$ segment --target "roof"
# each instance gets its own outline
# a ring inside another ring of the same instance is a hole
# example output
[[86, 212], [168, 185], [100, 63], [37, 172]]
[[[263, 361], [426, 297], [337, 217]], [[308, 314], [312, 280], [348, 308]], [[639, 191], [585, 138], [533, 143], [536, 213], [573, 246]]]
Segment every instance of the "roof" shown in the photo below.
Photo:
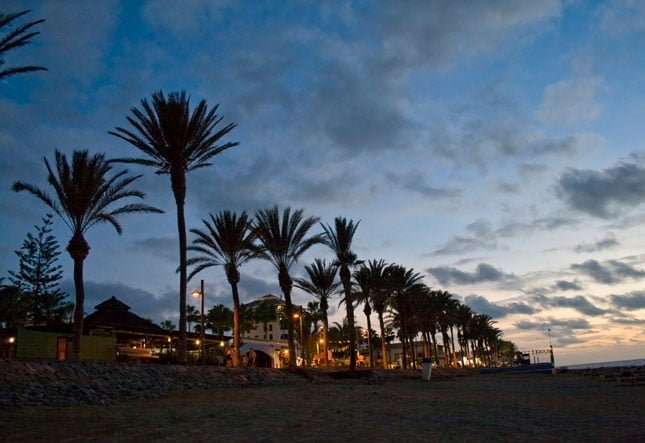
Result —
[[109, 299], [95, 306], [96, 311], [85, 318], [84, 322], [85, 328], [108, 328], [123, 331], [163, 335], [167, 335], [167, 332], [149, 320], [143, 318], [131, 312], [130, 307], [113, 296]]
[[263, 302], [266, 302], [272, 305], [276, 306], [285, 304], [285, 301], [281, 298], [272, 294], [267, 294], [260, 297], [248, 303], [243, 304], [247, 307], [254, 309]]

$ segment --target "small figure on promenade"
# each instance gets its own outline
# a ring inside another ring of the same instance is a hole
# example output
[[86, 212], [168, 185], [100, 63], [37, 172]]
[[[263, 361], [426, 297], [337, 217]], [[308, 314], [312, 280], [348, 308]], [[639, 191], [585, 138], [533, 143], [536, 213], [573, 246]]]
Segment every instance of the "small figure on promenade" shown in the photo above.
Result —
[[255, 367], [256, 363], [256, 359], [257, 355], [254, 349], [252, 347], [248, 354], [248, 366], [253, 367]]

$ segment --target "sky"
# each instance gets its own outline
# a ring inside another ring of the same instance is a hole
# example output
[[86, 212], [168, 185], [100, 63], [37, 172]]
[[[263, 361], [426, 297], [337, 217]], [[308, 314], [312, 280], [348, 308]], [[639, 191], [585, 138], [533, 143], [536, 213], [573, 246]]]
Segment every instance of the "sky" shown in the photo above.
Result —
[[[238, 125], [225, 139], [240, 144], [216, 157], [213, 166], [189, 173], [186, 214], [188, 228], [201, 228], [203, 219], [224, 209], [250, 212], [273, 205], [297, 207], [329, 224], [337, 215], [361, 221], [353, 244], [360, 259], [379, 258], [416, 269], [431, 288], [446, 290], [477, 312], [491, 315], [507, 338], [524, 350], [547, 349], [550, 333], [558, 365], [645, 357], [645, 51], [645, 3], [636, 0], [592, 1], [299, 1], [267, 2], [226, 0], [148, 1], [7, 1], [2, 2], [3, 13], [31, 9], [28, 19], [46, 18], [32, 44], [6, 56], [7, 65], [39, 64], [49, 70], [0, 80], [0, 248], [0, 275], [17, 268], [15, 251], [48, 209], [32, 196], [10, 191], [16, 179], [46, 187], [43, 157], [52, 160], [55, 148], [67, 154], [82, 148], [111, 157], [135, 156], [136, 150], [107, 132], [126, 123], [131, 108], [156, 91], [187, 91], [193, 103], [205, 98], [227, 122]], [[158, 322], [177, 318], [178, 296], [176, 215], [169, 179], [141, 166], [126, 165], [149, 202], [167, 213], [124, 216], [121, 237], [108, 225], [95, 226], [86, 235], [92, 251], [85, 262], [86, 311], [112, 295], [129, 304], [134, 312]], [[241, 268], [241, 296], [244, 303], [267, 293], [280, 294], [276, 272], [268, 262], [253, 262]], [[206, 309], [217, 303], [233, 305], [223, 270], [215, 267], [198, 275], [188, 289], [205, 279]], [[316, 245], [293, 269], [294, 278], [316, 257], [332, 259], [329, 249]], [[59, 260], [65, 271], [63, 288], [73, 295], [71, 259], [64, 253]], [[54, 231], [63, 250], [70, 236], [65, 225], [57, 221]], [[311, 298], [294, 289], [294, 303], [307, 303]], [[331, 302], [332, 321], [341, 321], [343, 313]]]

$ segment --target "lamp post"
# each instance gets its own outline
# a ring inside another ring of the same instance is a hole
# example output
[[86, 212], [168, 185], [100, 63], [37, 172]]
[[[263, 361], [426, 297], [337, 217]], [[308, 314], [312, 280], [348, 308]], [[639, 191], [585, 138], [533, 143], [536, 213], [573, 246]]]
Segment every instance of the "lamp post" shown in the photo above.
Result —
[[205, 340], [204, 317], [204, 280], [202, 279], [200, 283], [200, 291], [193, 291], [191, 295], [194, 297], [201, 297], [201, 305], [200, 328], [201, 337], [200, 342], [200, 350], [201, 364], [204, 365], [205, 363]]

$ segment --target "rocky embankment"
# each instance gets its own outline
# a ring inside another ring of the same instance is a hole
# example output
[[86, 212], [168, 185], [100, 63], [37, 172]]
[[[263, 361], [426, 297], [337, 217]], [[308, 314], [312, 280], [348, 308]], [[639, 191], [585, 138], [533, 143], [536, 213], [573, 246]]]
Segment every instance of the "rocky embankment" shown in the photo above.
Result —
[[[233, 369], [216, 366], [196, 366], [120, 363], [59, 362], [51, 361], [16, 361], [0, 360], [0, 407], [12, 407], [26, 405], [59, 405], [106, 404], [136, 398], [156, 398], [169, 395], [180, 390], [195, 389], [203, 390], [217, 388], [278, 385], [305, 383], [327, 383], [352, 379], [353, 383], [376, 383], [400, 379], [420, 378], [420, 370], [400, 371], [366, 370], [351, 371], [346, 370], [241, 368]], [[450, 378], [458, 374], [447, 374], [439, 370], [433, 372], [433, 380]]]

